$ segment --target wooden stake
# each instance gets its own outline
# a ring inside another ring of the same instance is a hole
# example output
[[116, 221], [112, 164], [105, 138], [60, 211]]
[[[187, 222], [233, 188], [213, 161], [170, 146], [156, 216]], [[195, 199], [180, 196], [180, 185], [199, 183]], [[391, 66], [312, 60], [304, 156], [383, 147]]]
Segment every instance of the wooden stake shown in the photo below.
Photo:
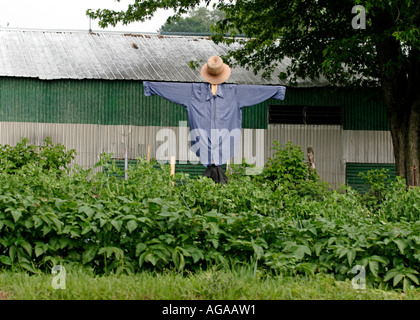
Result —
[[128, 178], [128, 173], [127, 175], [128, 167], [128, 151], [126, 147], [124, 150], [124, 177], [126, 181]]
[[[171, 156], [170, 164], [171, 166], [171, 175], [174, 176], [175, 176], [175, 156]], [[173, 180], [172, 185], [174, 185], [174, 181]]]
[[150, 145], [148, 145], [147, 152], [147, 162], [150, 162]]
[[309, 146], [307, 149], [309, 165], [309, 172], [313, 172], [311, 171], [315, 170], [315, 165], [314, 154], [312, 146]]

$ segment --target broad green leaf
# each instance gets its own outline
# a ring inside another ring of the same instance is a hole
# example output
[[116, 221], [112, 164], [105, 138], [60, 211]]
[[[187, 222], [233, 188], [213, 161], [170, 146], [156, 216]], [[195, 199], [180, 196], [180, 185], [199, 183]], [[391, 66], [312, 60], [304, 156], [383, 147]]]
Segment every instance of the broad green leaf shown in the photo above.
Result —
[[323, 242], [317, 241], [314, 245], [315, 252], [316, 256], [319, 256], [321, 252], [324, 247], [325, 243]]
[[70, 239], [66, 237], [61, 237], [61, 239], [60, 237], [58, 241], [59, 243], [60, 249], [64, 249], [65, 248], [69, 245], [70, 241]]
[[405, 249], [407, 245], [405, 241], [402, 239], [393, 239], [393, 242], [396, 243], [401, 253], [404, 254], [404, 249]]
[[44, 238], [51, 230], [51, 228], [49, 226], [45, 225], [44, 225], [42, 229], [43, 233]]
[[216, 225], [216, 224], [212, 222], [208, 225], [210, 225], [210, 228], [213, 235], [217, 235], [220, 231], [220, 230]]
[[118, 232], [120, 232], [123, 222], [124, 221], [114, 219], [114, 220], [111, 221], [111, 223]]
[[183, 256], [180, 252], [179, 258], [180, 257], [179, 269], [180, 271], [184, 269], [185, 265], [185, 263], [184, 254]]
[[343, 257], [347, 254], [349, 250], [346, 248], [340, 248], [336, 251], [341, 253], [339, 253], [339, 257], [337, 258], [341, 258]]
[[298, 245], [296, 249], [293, 254], [296, 258], [301, 259], [303, 258], [305, 254], [311, 255], [311, 251], [308, 246], [302, 245]]
[[121, 248], [113, 247], [113, 251], [114, 255], [118, 261], [119, 260], [120, 260], [124, 258], [124, 252]]
[[128, 229], [130, 233], [134, 231], [137, 227], [137, 222], [135, 220], [131, 220], [127, 222], [127, 229]]
[[410, 273], [406, 273], [406, 277], [410, 278], [412, 281], [418, 285], [419, 285], [419, 280], [414, 274]]
[[90, 248], [83, 253], [82, 258], [82, 263], [85, 264], [91, 261], [96, 257], [98, 250], [95, 248]]
[[406, 277], [404, 277], [403, 284], [403, 290], [406, 291], [410, 288], [411, 284], [410, 280]]
[[146, 244], [142, 243], [138, 243], [136, 246], [136, 256], [139, 256], [146, 248], [147, 247]]
[[12, 215], [15, 223], [16, 222], [17, 222], [22, 215], [22, 211], [18, 209], [16, 210], [11, 210]]
[[385, 265], [389, 263], [389, 261], [385, 258], [380, 256], [374, 255], [370, 257], [369, 260], [376, 261], [381, 263]]
[[113, 247], [104, 247], [99, 249], [98, 254], [99, 255], [105, 254], [105, 257], [108, 258], [112, 255], [114, 251], [113, 252]]
[[12, 265], [12, 261], [11, 261], [10, 257], [4, 255], [0, 255], [0, 262], [7, 265]]
[[179, 255], [182, 254], [178, 251], [174, 250], [172, 253], [172, 261], [173, 261], [176, 268], [179, 269], [180, 262]]
[[151, 262], [154, 267], [157, 263], [159, 259], [151, 253], [150, 253], [146, 256], [145, 261]]
[[256, 244], [252, 241], [252, 246], [257, 259], [259, 259], [263, 256], [264, 252], [263, 248], [260, 246]]
[[80, 213], [85, 213], [88, 218], [91, 219], [92, 216], [94, 215], [95, 211], [94, 209], [86, 205], [84, 205], [80, 207], [78, 211]]
[[174, 217], [175, 213], [171, 212], [162, 212], [158, 214], [158, 216], [165, 217]]
[[394, 287], [398, 285], [398, 284], [404, 276], [405, 275], [401, 273], [397, 273], [399, 274], [395, 275], [393, 282], [393, 285]]
[[373, 275], [376, 277], [378, 276], [377, 272], [378, 272], [379, 265], [377, 261], [369, 259], [369, 268]]
[[386, 282], [393, 278], [398, 274], [400, 273], [400, 270], [395, 268], [390, 270], [389, 270], [386, 275], [384, 279], [385, 283]]
[[13, 245], [9, 247], [9, 256], [12, 262], [13, 263], [16, 257], [17, 249], [18, 248], [14, 245]]
[[218, 239], [214, 239], [214, 238], [210, 240], [212, 243], [215, 249], [217, 249], [219, 245], [219, 240]]
[[145, 260], [147, 253], [148, 255], [147, 251], [146, 251], [142, 253], [139, 258], [139, 267], [143, 267], [142, 266]]
[[33, 273], [37, 273], [40, 272], [36, 269], [34, 267], [31, 263], [27, 262], [26, 262], [19, 263], [19, 266], [22, 267], [27, 270]]
[[135, 220], [138, 218], [134, 215], [130, 214], [130, 215], [123, 216], [122, 220]]
[[45, 252], [45, 248], [41, 245], [37, 245], [36, 247], [35, 245], [35, 256], [38, 257], [44, 253]]
[[15, 228], [15, 225], [13, 221], [9, 220], [3, 220], [4, 224], [5, 225], [12, 230], [16, 229]]
[[153, 251], [157, 256], [165, 262], [168, 262], [170, 258], [170, 256], [169, 251], [165, 250], [166, 251], [160, 250], [156, 250], [154, 251]]
[[27, 253], [28, 253], [29, 257], [33, 256], [32, 255], [32, 248], [31, 244], [25, 241], [24, 241], [20, 244], [22, 248], [24, 248]]
[[354, 250], [348, 250], [347, 255], [349, 266], [352, 266], [354, 260], [356, 256], [356, 251]]
[[[27, 229], [29, 229], [33, 228], [34, 224], [33, 220], [29, 220], [29, 218], [27, 221], [26, 219], [24, 224]], [[1, 227], [0, 229], [1, 231]]]

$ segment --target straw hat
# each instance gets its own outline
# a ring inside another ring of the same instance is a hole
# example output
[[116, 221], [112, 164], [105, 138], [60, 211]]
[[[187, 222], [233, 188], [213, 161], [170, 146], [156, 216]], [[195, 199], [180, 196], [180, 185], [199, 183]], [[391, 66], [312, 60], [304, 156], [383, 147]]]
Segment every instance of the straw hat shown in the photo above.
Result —
[[202, 66], [201, 71], [201, 75], [204, 80], [211, 84], [220, 84], [226, 81], [229, 77], [231, 73], [231, 68], [227, 64], [223, 63], [223, 60], [218, 56], [213, 56], [209, 58], [207, 63]]

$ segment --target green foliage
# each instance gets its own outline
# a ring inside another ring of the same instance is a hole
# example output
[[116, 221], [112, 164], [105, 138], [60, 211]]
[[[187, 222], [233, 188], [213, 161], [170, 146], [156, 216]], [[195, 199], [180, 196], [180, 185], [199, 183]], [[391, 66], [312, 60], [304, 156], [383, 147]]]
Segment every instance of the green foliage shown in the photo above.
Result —
[[[355, 265], [363, 265], [367, 272], [367, 284], [372, 287], [406, 289], [419, 286], [420, 234], [419, 188], [406, 189], [403, 182], [395, 182], [382, 192], [383, 200], [372, 210], [353, 189], [331, 190], [318, 181], [310, 180], [304, 174], [301, 155], [295, 146], [289, 145], [284, 149], [277, 149], [288, 165], [272, 159], [264, 170], [276, 174], [275, 168], [287, 168], [291, 162], [292, 169], [280, 172], [294, 177], [281, 180], [281, 174], [274, 179], [235, 174], [226, 185], [216, 184], [205, 176], [194, 179], [178, 173], [175, 178], [171, 176], [169, 166], [161, 165], [160, 169], [154, 169], [154, 163], [138, 158], [137, 165], [129, 168], [127, 181], [118, 177], [118, 167], [109, 163], [110, 155], [104, 155], [97, 166], [108, 167], [105, 173], [75, 167], [69, 174], [57, 175], [55, 171], [45, 170], [32, 160], [11, 171], [0, 172], [0, 268], [20, 268], [33, 273], [48, 272], [53, 264], [82, 265], [94, 269], [97, 274], [133, 274], [143, 270], [190, 272], [208, 269], [215, 265], [223, 265], [230, 268], [238, 264], [250, 265], [258, 274], [311, 275], [320, 273], [333, 275], [340, 280], [351, 279], [354, 275], [351, 271]], [[285, 157], [288, 151], [292, 159]]]
[[45, 145], [38, 146], [32, 145], [28, 145], [28, 138], [22, 138], [14, 148], [9, 145], [0, 146], [0, 172], [9, 173], [14, 173], [23, 167], [29, 165], [35, 165], [39, 167], [43, 170], [49, 171], [50, 170], [60, 174], [63, 171], [68, 172], [68, 166], [76, 155], [75, 150], [71, 150], [67, 151], [63, 145], [59, 144], [54, 145], [49, 137], [44, 139]]
[[211, 27], [224, 18], [224, 13], [219, 10], [209, 10], [205, 7], [200, 7], [199, 9], [193, 10], [185, 17], [180, 17], [177, 19], [165, 23], [158, 31], [161, 32], [172, 32], [195, 33], [205, 33], [209, 34], [212, 32]]
[[370, 170], [366, 173], [360, 172], [359, 175], [361, 177], [365, 184], [369, 186], [369, 190], [363, 196], [363, 201], [370, 207], [375, 210], [378, 205], [384, 200], [386, 192], [389, 191], [390, 183], [390, 177], [388, 173], [390, 171], [386, 169], [373, 169], [375, 170]]
[[268, 159], [268, 160], [261, 175], [266, 179], [280, 183], [289, 183], [287, 182], [299, 183], [307, 180], [308, 176], [308, 166], [304, 160], [304, 154], [299, 145], [293, 145], [290, 140], [284, 147], [276, 141], [273, 141], [273, 147], [274, 153], [272, 157]]

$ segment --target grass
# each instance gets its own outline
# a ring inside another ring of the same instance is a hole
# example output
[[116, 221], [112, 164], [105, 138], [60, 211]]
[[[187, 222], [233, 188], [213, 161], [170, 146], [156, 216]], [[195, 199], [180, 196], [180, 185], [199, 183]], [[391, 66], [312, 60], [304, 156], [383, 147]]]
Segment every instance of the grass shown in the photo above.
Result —
[[329, 275], [318, 275], [311, 277], [300, 277], [264, 276], [245, 267], [230, 270], [214, 268], [192, 274], [182, 274], [169, 271], [161, 273], [156, 273], [148, 271], [133, 275], [113, 275], [99, 276], [94, 274], [90, 269], [73, 267], [66, 271], [66, 289], [53, 289], [52, 282], [54, 275], [50, 274], [31, 275], [22, 271], [0, 271], [0, 300], [420, 300], [420, 290], [416, 289], [404, 292], [373, 289], [359, 290], [353, 289], [350, 281], [336, 281]]

